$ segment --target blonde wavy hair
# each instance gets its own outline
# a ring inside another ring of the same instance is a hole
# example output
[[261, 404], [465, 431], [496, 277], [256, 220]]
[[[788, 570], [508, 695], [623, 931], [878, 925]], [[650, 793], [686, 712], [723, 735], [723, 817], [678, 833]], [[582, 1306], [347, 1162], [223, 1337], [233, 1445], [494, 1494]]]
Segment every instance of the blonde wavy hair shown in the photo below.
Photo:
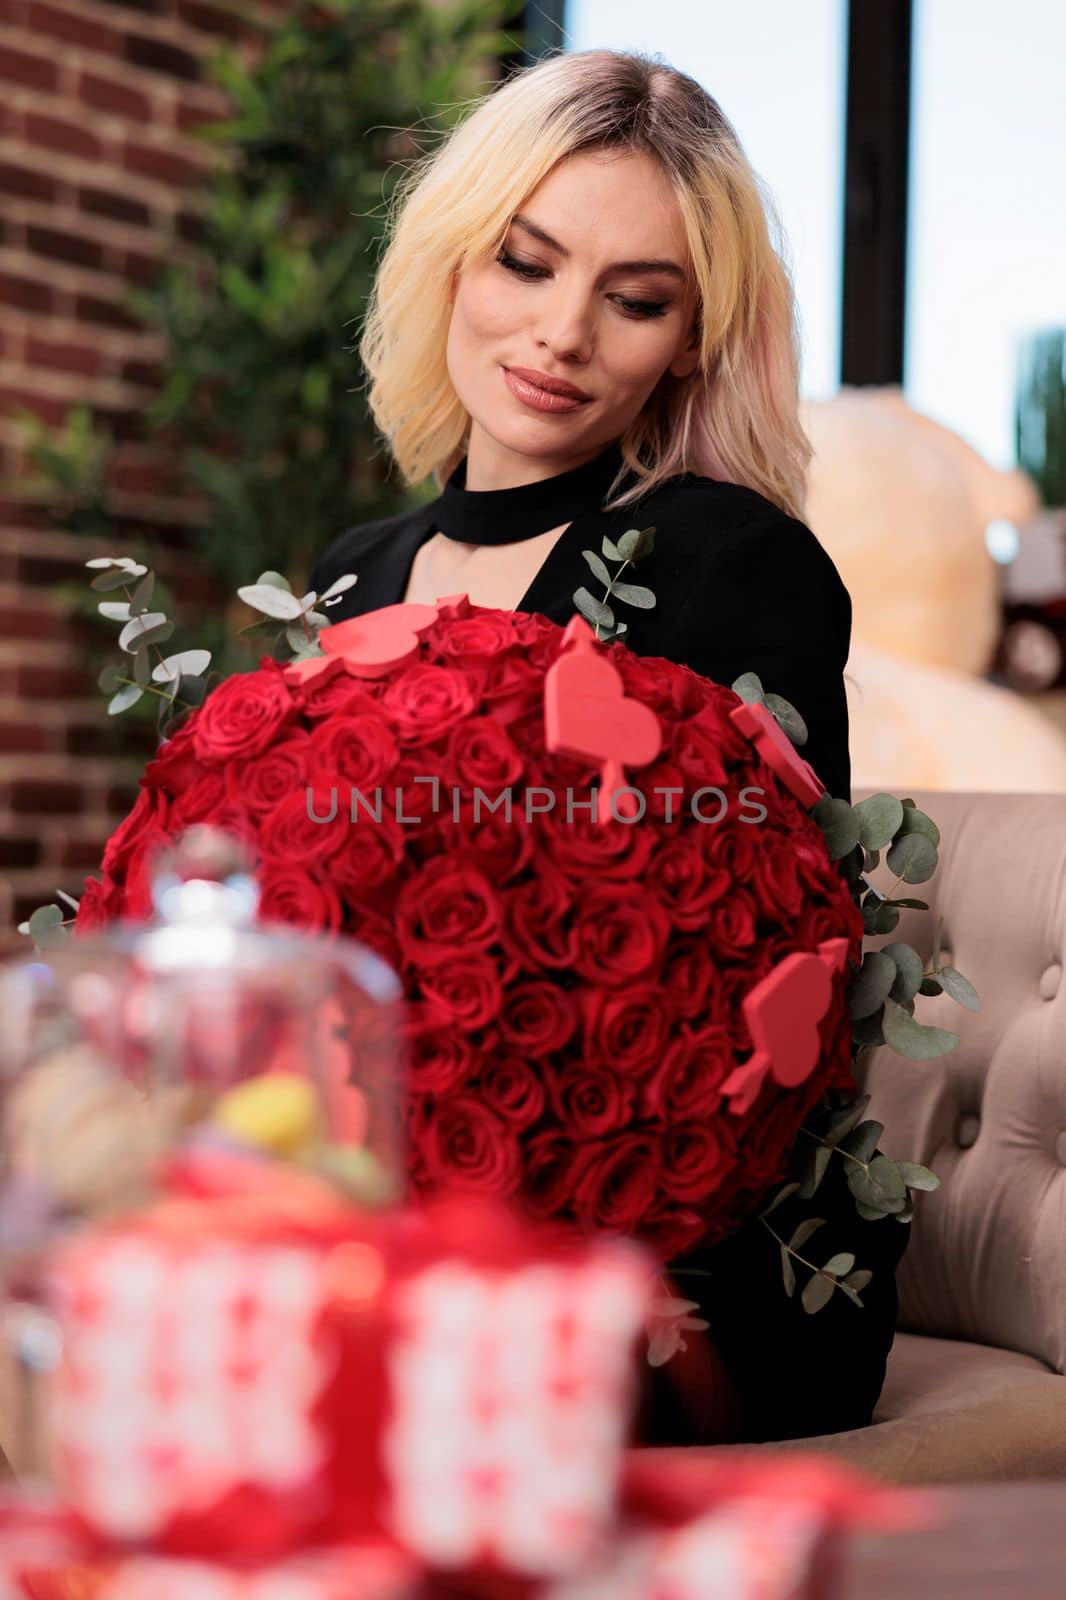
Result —
[[658, 160], [672, 185], [685, 230], [697, 292], [698, 366], [688, 378], [676, 379], [668, 371], [618, 444], [636, 483], [612, 500], [626, 473], [621, 469], [605, 502], [608, 509], [629, 504], [672, 476], [686, 471], [751, 487], [792, 516], [804, 519], [807, 475], [812, 448], [799, 420], [799, 340], [792, 280], [780, 251], [781, 224], [775, 207], [718, 104], [694, 79], [644, 52], [597, 49], [552, 56], [517, 72], [477, 102], [439, 147], [414, 159], [394, 187], [384, 249], [366, 309], [358, 351], [368, 374], [368, 406], [407, 484], [433, 477], [439, 491], [464, 454], [471, 421], [452, 385], [445, 360], [452, 275], [467, 259], [500, 249], [515, 211], [561, 158], [586, 149], [646, 152]]

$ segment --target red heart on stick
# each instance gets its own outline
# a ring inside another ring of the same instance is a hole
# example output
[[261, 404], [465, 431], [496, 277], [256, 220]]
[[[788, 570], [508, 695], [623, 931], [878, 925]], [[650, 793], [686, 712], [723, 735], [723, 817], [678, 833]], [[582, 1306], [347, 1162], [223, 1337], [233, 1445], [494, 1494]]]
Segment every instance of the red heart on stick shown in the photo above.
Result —
[[730, 712], [730, 720], [754, 743], [759, 754], [805, 807], [813, 806], [825, 792], [825, 788], [812, 766], [800, 756], [784, 731], [765, 705], [744, 703]]
[[722, 1093], [730, 1099], [730, 1110], [735, 1114], [747, 1113], [769, 1075], [784, 1087], [795, 1087], [808, 1077], [818, 1063], [820, 1040], [817, 1025], [827, 1011], [832, 997], [833, 975], [847, 959], [848, 941], [842, 938], [820, 941], [817, 953], [795, 952], [787, 956], [743, 998], [742, 1009], [754, 1047], [751, 1057], [732, 1072], [722, 1085]]
[[[555, 661], [545, 676], [545, 739], [548, 750], [572, 756], [598, 759], [602, 764], [602, 785], [598, 792], [597, 821], [604, 821], [610, 815], [609, 796], [624, 785], [624, 765], [646, 765], [659, 754], [662, 739], [661, 728], [655, 713], [639, 702], [626, 697], [621, 677], [612, 664], [592, 648], [592, 632], [579, 618], [574, 618], [564, 634], [564, 646], [573, 640], [573, 647]], [[639, 801], [637, 796], [622, 794], [615, 807], [620, 815], [636, 815]]]

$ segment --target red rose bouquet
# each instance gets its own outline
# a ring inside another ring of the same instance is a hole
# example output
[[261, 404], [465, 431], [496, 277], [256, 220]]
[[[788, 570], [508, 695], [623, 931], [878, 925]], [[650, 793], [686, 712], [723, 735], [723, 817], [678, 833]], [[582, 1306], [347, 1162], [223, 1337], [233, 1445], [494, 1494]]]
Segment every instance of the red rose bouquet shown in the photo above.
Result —
[[[272, 656], [207, 692], [205, 651], [149, 659], [174, 625], [149, 609], [151, 575], [124, 558], [97, 558], [95, 588], [125, 588], [127, 601], [100, 606], [124, 625], [119, 644], [134, 660], [133, 678], [104, 669], [113, 713], [157, 693], [163, 743], [77, 908], [76, 931], [149, 914], [152, 853], [188, 825], [210, 819], [247, 841], [257, 862], [261, 917], [357, 937], [399, 973], [406, 1000], [404, 1085], [409, 1187], [418, 1195], [451, 1188], [520, 1200], [533, 1215], [641, 1237], [665, 1259], [727, 1235], [794, 1166], [794, 1180], [773, 1197], [813, 1198], [833, 1154], [840, 1154], [861, 1217], [910, 1219], [912, 1190], [936, 1188], [933, 1174], [875, 1151], [882, 1125], [863, 1120], [850, 1065], [855, 1045], [885, 1043], [913, 1058], [943, 1053], [959, 1036], [915, 1021], [914, 995], [944, 990], [976, 1009], [967, 980], [899, 943], [862, 955], [862, 934], [889, 932], [900, 912], [864, 878], [886, 847], [889, 864], [908, 885], [933, 875], [938, 832], [912, 802], [881, 793], [854, 807], [830, 796], [792, 746], [806, 741], [802, 718], [749, 673], [727, 689], [669, 661], [636, 657], [614, 634], [599, 637], [614, 615], [581, 590], [574, 599], [597, 633], [576, 616], [566, 630], [540, 616], [472, 607], [462, 595], [427, 606], [395, 606], [329, 627], [327, 609], [356, 578], [298, 598], [279, 574], [269, 572], [239, 594], [282, 626]], [[847, 1256], [814, 1268], [802, 1294], [804, 1310], [818, 1311], [838, 1288], [855, 1301], [869, 1276]], [[688, 1301], [664, 1304], [658, 1360], [684, 1345]], [[66, 935], [54, 905], [22, 926], [42, 944]], [[604, 555], [637, 560], [652, 544], [633, 529]], [[784, 1292], [796, 1292], [794, 1263], [812, 1265], [781, 1237]], [[180, 689], [190, 712], [175, 728]]]

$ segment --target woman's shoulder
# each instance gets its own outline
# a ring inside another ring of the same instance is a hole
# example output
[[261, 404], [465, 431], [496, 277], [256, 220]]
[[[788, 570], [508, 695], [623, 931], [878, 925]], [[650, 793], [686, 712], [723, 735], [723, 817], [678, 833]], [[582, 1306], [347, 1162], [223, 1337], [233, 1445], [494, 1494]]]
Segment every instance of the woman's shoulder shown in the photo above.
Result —
[[701, 571], [709, 564], [720, 570], [725, 566], [735, 580], [747, 574], [759, 585], [802, 583], [806, 587], [818, 582], [847, 593], [835, 562], [810, 525], [748, 485], [687, 472], [665, 481], [632, 505], [618, 511], [627, 519], [622, 526], [655, 526], [657, 541], [666, 539], [681, 558]]

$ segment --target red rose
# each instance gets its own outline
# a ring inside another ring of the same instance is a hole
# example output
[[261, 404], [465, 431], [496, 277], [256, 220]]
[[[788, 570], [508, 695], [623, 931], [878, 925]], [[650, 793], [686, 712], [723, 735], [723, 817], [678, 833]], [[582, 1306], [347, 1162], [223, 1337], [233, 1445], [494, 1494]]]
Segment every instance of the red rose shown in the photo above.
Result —
[[[714, 734], [701, 727], [696, 719], [675, 724], [673, 738], [668, 753], [682, 775], [688, 799], [704, 786], [722, 788], [729, 797], [727, 772], [720, 753], [720, 741]], [[704, 814], [715, 815], [720, 807], [720, 802], [716, 796], [701, 796], [700, 809]]]
[[699, 844], [690, 835], [666, 841], [657, 851], [651, 885], [676, 927], [684, 931], [694, 931], [705, 927], [708, 908], [728, 895], [733, 881], [731, 875], [722, 868], [709, 864]]
[[445, 958], [456, 950], [483, 951], [493, 944], [499, 934], [500, 916], [496, 892], [486, 877], [468, 861], [454, 863], [440, 856], [428, 862], [400, 888], [395, 907], [398, 938], [408, 958], [423, 965]]
[[589, 1230], [600, 1228], [632, 1233], [660, 1192], [662, 1169], [659, 1138], [648, 1134], [630, 1132], [619, 1134], [591, 1148], [576, 1183], [573, 1204], [576, 1219]]
[[477, 1092], [480, 1099], [495, 1112], [517, 1132], [523, 1131], [537, 1121], [545, 1107], [545, 1093], [542, 1083], [530, 1065], [516, 1056], [501, 1055], [494, 1052], [480, 1072]]
[[347, 704], [326, 720], [319, 722], [311, 736], [307, 770], [312, 774], [322, 771], [360, 793], [371, 807], [375, 802], [375, 791], [383, 785], [395, 766], [399, 754], [397, 744], [377, 705], [372, 702], [366, 708], [365, 697], [360, 697], [361, 710], [356, 714]]
[[436, 739], [474, 712], [478, 700], [463, 672], [432, 664], [415, 662], [388, 684], [382, 699], [382, 705], [401, 744], [412, 745]]
[[721, 1086], [737, 1064], [730, 1029], [721, 1025], [713, 1025], [694, 1034], [685, 1026], [670, 1041], [654, 1074], [644, 1085], [642, 1091], [642, 1114], [657, 1117], [667, 1124], [684, 1119], [713, 1117], [719, 1110], [722, 1099]]
[[143, 782], [132, 808], [107, 841], [101, 861], [102, 871], [110, 877], [123, 874], [132, 855], [143, 847], [146, 836], [158, 835], [165, 826], [168, 809], [168, 799], [160, 788]]
[[[463, 792], [464, 805], [472, 805], [474, 788], [480, 789], [491, 800], [496, 800], [504, 790], [518, 783], [523, 774], [524, 763], [505, 727], [492, 717], [484, 716], [475, 721], [461, 724], [452, 730], [446, 760], [453, 770], [455, 783]], [[512, 809], [522, 809], [520, 795], [512, 797]], [[489, 814], [483, 800], [480, 809], [481, 817]]]
[[776, 832], [764, 828], [761, 837], [761, 849], [758, 854], [751, 883], [757, 906], [762, 914], [771, 919], [779, 918], [782, 911], [792, 918], [797, 917], [804, 903], [804, 894], [800, 882], [795, 852], [792, 842]]
[[193, 740], [196, 754], [203, 760], [219, 763], [260, 753], [270, 746], [282, 727], [295, 716], [297, 709], [291, 690], [278, 664], [264, 660], [258, 671], [239, 674], [223, 681], [211, 692], [196, 714]]
[[569, 992], [548, 981], [533, 980], [512, 985], [505, 996], [499, 1022], [501, 1038], [525, 1057], [542, 1057], [559, 1051], [568, 1043], [578, 1024], [578, 1011]]
[[263, 820], [260, 837], [264, 858], [290, 867], [310, 868], [325, 861], [344, 848], [353, 830], [342, 787], [315, 783], [287, 796]]
[[508, 1195], [517, 1187], [521, 1173], [521, 1162], [517, 1140], [502, 1118], [471, 1095], [459, 1095], [440, 1102], [422, 1132], [421, 1151], [429, 1182], [488, 1194]]
[[557, 1216], [572, 1199], [576, 1180], [585, 1164], [587, 1147], [576, 1142], [569, 1131], [546, 1130], [532, 1135], [525, 1147], [525, 1179], [522, 1190], [522, 1197], [527, 1210], [535, 1216], [544, 1218]]
[[339, 659], [334, 658], [325, 669], [311, 678], [301, 681], [294, 689], [294, 696], [302, 702], [303, 715], [311, 722], [335, 716], [354, 716], [378, 712], [378, 703], [369, 686], [365, 686], [346, 671]]
[[715, 904], [709, 915], [707, 935], [715, 954], [725, 961], [750, 959], [752, 948], [756, 941], [757, 907], [754, 899], [748, 891], [736, 886], [728, 897]]
[[706, 942], [702, 937], [694, 936], [686, 939], [676, 939], [671, 942], [663, 964], [660, 981], [664, 993], [668, 996], [672, 1010], [677, 1017], [689, 1020], [702, 1016], [712, 1001], [716, 979], [715, 970]]
[[102, 879], [88, 877], [80, 896], [72, 930], [75, 936], [89, 934], [105, 927], [121, 915], [122, 892], [118, 885], [108, 877]]
[[[306, 760], [310, 742], [306, 732], [301, 729], [293, 729], [284, 740], [255, 759], [244, 763], [232, 763], [225, 769], [229, 796], [233, 798], [241, 797], [250, 810], [258, 814], [271, 811], [284, 799], [297, 792], [303, 792], [306, 781]], [[210, 769], [206, 777], [217, 777], [217, 769]]]
[[663, 1182], [666, 1193], [679, 1202], [704, 1202], [719, 1186], [735, 1156], [735, 1143], [726, 1142], [727, 1125], [723, 1126], [721, 1134], [713, 1130], [704, 1122], [692, 1121], [672, 1124], [665, 1131], [662, 1148]]
[[613, 988], [657, 976], [670, 931], [668, 918], [662, 907], [644, 887], [611, 884], [590, 889], [581, 896], [577, 912], [575, 970], [589, 981]]
[[508, 944], [524, 957], [530, 968], [567, 969], [573, 965], [576, 954], [576, 934], [570, 920], [573, 896], [564, 879], [552, 869], [542, 868], [538, 876], [529, 882], [515, 887], [508, 896], [505, 905]]
[[[760, 847], [761, 824], [732, 822], [724, 817], [721, 824], [699, 824], [698, 836], [703, 846], [709, 869], [726, 872], [731, 881], [742, 885], [748, 883], [754, 875]], [[711, 796], [711, 805], [700, 807], [709, 815], [714, 815], [718, 807]]]
[[188, 783], [178, 791], [169, 815], [168, 826], [171, 831], [203, 821], [213, 821], [219, 813], [235, 804], [235, 799], [230, 768], [199, 768], [198, 776], [190, 777]]
[[585, 1057], [609, 1063], [616, 1072], [632, 1076], [638, 1075], [659, 1062], [666, 1048], [675, 1021], [667, 998], [656, 984], [631, 984], [621, 991], [591, 990], [583, 994]]
[[548, 1095], [555, 1113], [563, 1127], [577, 1135], [594, 1138], [628, 1127], [632, 1120], [636, 1086], [632, 1079], [624, 1078], [604, 1067], [574, 1063], [557, 1072], [551, 1072], [548, 1078]]
[[[594, 798], [592, 787], [573, 787], [571, 802], [572, 816], [567, 820], [567, 800], [565, 784], [552, 810], [536, 819], [546, 850], [559, 869], [573, 882], [583, 886], [591, 878], [597, 881], [633, 881], [644, 877], [656, 842], [652, 830], [644, 826], [643, 818], [628, 823], [616, 820], [609, 812], [603, 824], [593, 820], [589, 811], [577, 809]], [[622, 802], [619, 795], [614, 804], [618, 810]], [[609, 804], [608, 796], [604, 794], [604, 804]]]
[[440, 630], [439, 651], [441, 658], [450, 665], [457, 663], [461, 665], [469, 658], [488, 658], [500, 655], [512, 649], [514, 644], [513, 630], [505, 615], [486, 610], [452, 622], [447, 628]]
[[309, 874], [306, 868], [270, 865], [259, 875], [260, 897], [258, 916], [261, 920], [290, 923], [303, 928], [335, 931], [340, 928], [343, 914], [339, 894], [328, 878], [317, 878]]
[[441, 1094], [469, 1080], [476, 1069], [477, 1060], [474, 1048], [467, 1036], [453, 1029], [442, 1027], [433, 1012], [424, 1005], [410, 1006], [402, 1030], [407, 1040], [408, 1080], [412, 1088], [424, 1093]]
[[502, 810], [492, 814], [483, 807], [478, 821], [470, 819], [459, 824], [464, 850], [470, 859], [476, 860], [490, 880], [499, 885], [506, 885], [531, 863], [535, 851], [535, 841], [531, 825], [526, 820], [521, 807], [513, 808], [509, 821]]
[[350, 826], [343, 847], [331, 858], [330, 869], [339, 890], [347, 897], [356, 898], [377, 892], [394, 878], [403, 860], [406, 842], [404, 828], [383, 810], [380, 823], [369, 824], [360, 809], [355, 823]]
[[451, 1024], [467, 1032], [484, 1027], [498, 1015], [502, 1004], [502, 989], [496, 964], [487, 956], [476, 953], [448, 958], [418, 971], [418, 982], [422, 997], [437, 1011], [445, 1025]]

